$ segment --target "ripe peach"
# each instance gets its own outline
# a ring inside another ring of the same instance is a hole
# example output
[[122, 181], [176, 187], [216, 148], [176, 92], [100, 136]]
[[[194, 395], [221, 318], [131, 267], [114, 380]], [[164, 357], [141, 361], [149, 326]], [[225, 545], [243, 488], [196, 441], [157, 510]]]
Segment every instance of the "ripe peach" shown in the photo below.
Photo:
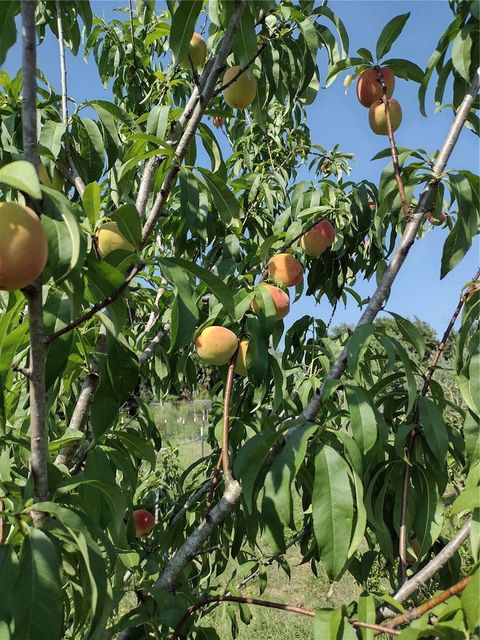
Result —
[[154, 529], [155, 525], [155, 520], [153, 515], [149, 511], [142, 509], [138, 509], [133, 512], [133, 517], [135, 525], [136, 533], [137, 537], [142, 537], [146, 536]]
[[321, 255], [324, 251], [334, 243], [335, 239], [335, 230], [332, 224], [327, 220], [322, 220], [313, 227], [302, 236], [300, 242], [302, 248], [308, 256], [317, 257]]
[[[382, 100], [378, 100], [373, 102], [369, 109], [369, 124], [374, 133], [381, 135], [388, 135], [387, 121], [386, 116], [385, 107]], [[399, 102], [393, 98], [388, 101], [391, 121], [393, 131], [396, 131], [402, 122], [402, 111]]]
[[237, 349], [238, 341], [237, 336], [230, 330], [224, 327], [212, 325], [205, 328], [198, 334], [195, 340], [195, 349], [199, 357], [204, 361], [210, 364], [217, 365], [226, 365]]
[[[244, 109], [251, 105], [256, 95], [257, 87], [257, 82], [254, 76], [247, 70], [240, 75], [235, 81], [223, 90], [224, 99], [231, 107], [239, 109]], [[240, 66], [234, 66], [226, 70], [223, 79], [223, 84], [227, 84], [236, 76], [240, 69]]]
[[427, 216], [428, 222], [434, 226], [438, 226], [443, 225], [446, 220], [446, 214], [442, 212], [440, 214], [438, 218], [435, 217], [432, 211], [428, 211]]
[[247, 376], [247, 368], [246, 364], [247, 352], [249, 345], [249, 339], [242, 339], [239, 344], [236, 362], [234, 371], [239, 375], [243, 376]]
[[192, 64], [195, 69], [204, 64], [207, 54], [207, 45], [205, 41], [199, 33], [194, 32], [191, 39], [189, 49], [188, 55], [180, 62], [180, 66], [185, 69], [192, 69]]
[[303, 269], [298, 260], [288, 253], [280, 253], [271, 258], [268, 264], [268, 268], [269, 274], [273, 281], [281, 285], [288, 287], [294, 286], [301, 282], [303, 277]]
[[[360, 76], [357, 83], [357, 96], [361, 104], [368, 108], [375, 101], [382, 98], [382, 84], [379, 76], [379, 72], [374, 68], [368, 68]], [[381, 67], [381, 71], [387, 90], [387, 99], [392, 96], [395, 84], [395, 77], [391, 68], [387, 67]]]
[[41, 273], [46, 265], [48, 254], [47, 238], [39, 218], [33, 210], [23, 205], [12, 202], [0, 202], [0, 290], [9, 290], [21, 289], [32, 283]]
[[[275, 309], [277, 318], [282, 319], [289, 313], [290, 307], [290, 303], [288, 294], [280, 288], [270, 284], [263, 284], [259, 286], [267, 289], [272, 299]], [[255, 298], [252, 304], [252, 309], [256, 314], [259, 310], [259, 306]]]
[[225, 122], [225, 118], [221, 116], [214, 116], [213, 121], [214, 126], [217, 128], [219, 128], [223, 126]]
[[121, 233], [116, 222], [108, 222], [101, 225], [97, 234], [97, 243], [98, 251], [101, 257], [105, 257], [110, 253], [117, 250], [132, 252], [136, 251], [134, 245], [127, 240]]

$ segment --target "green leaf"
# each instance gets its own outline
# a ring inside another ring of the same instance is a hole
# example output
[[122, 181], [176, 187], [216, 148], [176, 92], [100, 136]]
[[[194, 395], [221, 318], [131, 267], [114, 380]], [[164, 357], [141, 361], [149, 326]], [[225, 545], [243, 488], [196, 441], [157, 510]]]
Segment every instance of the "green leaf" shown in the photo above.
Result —
[[170, 34], [170, 47], [173, 56], [177, 64], [183, 60], [188, 54], [190, 42], [193, 34], [198, 16], [202, 8], [203, 3], [197, 0], [183, 0], [178, 5], [176, 10], [172, 18], [172, 22]]
[[420, 466], [414, 466], [412, 472], [412, 480], [415, 491], [415, 497], [416, 507], [414, 523], [413, 524], [415, 533], [420, 545], [420, 556], [424, 555], [431, 547], [440, 534], [442, 529], [443, 519], [443, 503], [434, 477]]
[[318, 547], [321, 560], [328, 577], [333, 580], [342, 573], [348, 558], [348, 554], [352, 532], [354, 512], [353, 497], [350, 482], [349, 469], [347, 464], [337, 451], [328, 445], [323, 445], [315, 456], [315, 474], [312, 501], [312, 507], [314, 532]]
[[171, 108], [167, 105], [155, 105], [148, 115], [146, 130], [147, 134], [153, 135], [160, 140], [166, 140], [167, 134], [169, 113]]
[[275, 459], [265, 478], [264, 487], [265, 491], [263, 501], [262, 510], [266, 508], [268, 502], [271, 510], [275, 511], [281, 523], [294, 529], [293, 516], [293, 499], [292, 484], [305, 457], [308, 440], [318, 426], [308, 424], [298, 427], [294, 433], [287, 437], [281, 451]]
[[467, 623], [468, 629], [472, 635], [480, 635], [480, 611], [479, 604], [480, 582], [480, 570], [477, 568], [473, 574], [471, 581], [463, 591], [460, 596], [462, 607]]
[[350, 412], [351, 428], [354, 439], [360, 449], [364, 454], [373, 448], [378, 438], [378, 429], [377, 424], [380, 419], [380, 415], [369, 398], [366, 391], [360, 387], [348, 384], [350, 385], [345, 385], [345, 390]]
[[471, 79], [470, 68], [472, 64], [472, 53], [473, 41], [472, 36], [478, 40], [478, 26], [471, 23], [466, 25], [459, 31], [454, 39], [452, 47], [452, 59], [453, 65], [458, 73], [468, 82], [470, 83]]
[[339, 640], [339, 633], [342, 622], [343, 612], [341, 607], [337, 609], [321, 609], [316, 611], [313, 622], [314, 640]]
[[187, 231], [191, 229], [195, 222], [199, 214], [199, 196], [198, 183], [194, 175], [189, 169], [182, 167], [179, 174], [180, 201], [181, 221], [178, 232], [179, 235], [184, 229]]
[[0, 581], [0, 636], [1, 640], [9, 640], [14, 637], [14, 622], [13, 617], [14, 591], [13, 587], [17, 579], [19, 568], [19, 560], [12, 544], [5, 544], [0, 547], [0, 574], [2, 578]]
[[83, 207], [92, 226], [94, 227], [100, 215], [101, 200], [100, 187], [98, 183], [95, 181], [86, 185], [82, 198]]
[[423, 360], [425, 353], [425, 344], [422, 335], [417, 327], [409, 320], [393, 312], [388, 312], [394, 319], [398, 329], [406, 341], [410, 342], [416, 350], [419, 356], [420, 360]]
[[441, 265], [441, 279], [458, 264], [463, 258], [471, 247], [474, 236], [477, 232], [476, 197], [469, 180], [464, 174], [449, 174], [449, 180], [451, 192], [457, 200], [459, 213], [455, 224], [445, 242], [443, 250]]
[[338, 74], [347, 69], [356, 66], [361, 65], [365, 65], [365, 60], [361, 57], [348, 57], [350, 58], [345, 58], [337, 62], [330, 68], [326, 80], [325, 85], [326, 89], [334, 81]]
[[[376, 620], [376, 607], [374, 598], [370, 594], [365, 596], [361, 596], [358, 601], [357, 612], [357, 618], [361, 621], [371, 624], [375, 624]], [[374, 640], [374, 635], [373, 630], [365, 628], [360, 628], [360, 633], [362, 640]]]
[[441, 412], [435, 403], [428, 398], [422, 397], [418, 399], [418, 405], [420, 420], [427, 443], [429, 447], [439, 464], [443, 466], [445, 462], [448, 448], [449, 438], [448, 431]]
[[218, 176], [203, 168], [197, 168], [204, 178], [208, 189], [214, 204], [223, 223], [229, 225], [232, 219], [237, 220], [240, 216], [240, 206], [235, 196], [228, 188], [224, 181]]
[[120, 207], [111, 215], [111, 219], [116, 222], [122, 235], [135, 246], [138, 246], [141, 241], [142, 235], [142, 224], [136, 207], [132, 204], [127, 204]]
[[467, 411], [464, 424], [464, 431], [466, 455], [468, 467], [470, 467], [480, 461], [480, 418], [469, 411]]
[[28, 537], [24, 539], [19, 566], [19, 576], [13, 588], [13, 592], [15, 627], [15, 637], [20, 639], [39, 640], [61, 640], [63, 627], [63, 598], [60, 580], [60, 565], [58, 556], [54, 545], [47, 535], [38, 529], [30, 528]]
[[399, 15], [390, 20], [383, 29], [377, 41], [376, 48], [376, 55], [378, 60], [381, 60], [385, 54], [389, 51], [395, 41], [401, 33], [410, 15], [410, 11], [409, 13]]
[[12, 363], [14, 356], [20, 349], [28, 344], [28, 322], [20, 323], [20, 315], [23, 311], [24, 307], [24, 302], [21, 298], [17, 300], [13, 299], [11, 308], [5, 311], [0, 317], [0, 375], [7, 373]]
[[235, 319], [235, 308], [232, 290], [216, 275], [197, 265], [182, 258], [160, 258], [158, 261], [160, 268], [169, 269], [176, 267], [188, 272], [196, 278], [202, 281], [219, 300], [233, 320]]
[[347, 361], [349, 370], [353, 376], [356, 374], [359, 363], [363, 358], [375, 331], [374, 325], [370, 324], [365, 324], [357, 327], [350, 337], [346, 346], [347, 352]]
[[34, 199], [41, 199], [42, 195], [38, 175], [33, 165], [29, 162], [20, 160], [8, 164], [0, 168], [0, 182], [13, 187], [27, 194]]
[[382, 61], [382, 66], [387, 66], [391, 68], [396, 76], [407, 80], [411, 80], [420, 84], [423, 80], [425, 73], [418, 65], [408, 60], [402, 59], [393, 58]]
[[0, 24], [0, 65], [3, 65], [8, 51], [16, 42], [17, 34], [15, 19], [15, 15], [20, 11], [20, 5], [18, 0], [7, 0], [2, 3], [2, 14]]
[[257, 49], [257, 37], [255, 31], [255, 20], [248, 2], [242, 14], [240, 22], [232, 44], [232, 49], [235, 55], [237, 61], [242, 68], [247, 65], [256, 53]]

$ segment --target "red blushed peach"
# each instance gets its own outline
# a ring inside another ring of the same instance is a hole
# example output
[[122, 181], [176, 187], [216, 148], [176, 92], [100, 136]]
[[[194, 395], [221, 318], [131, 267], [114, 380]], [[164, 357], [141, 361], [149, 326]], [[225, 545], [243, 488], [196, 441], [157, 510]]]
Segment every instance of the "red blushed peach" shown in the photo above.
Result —
[[322, 220], [313, 227], [302, 236], [300, 242], [301, 246], [307, 255], [313, 257], [318, 257], [329, 247], [335, 242], [335, 230], [332, 224], [327, 220]]
[[[281, 289], [273, 285], [267, 284], [260, 285], [269, 291], [275, 308], [277, 319], [283, 319], [289, 312], [290, 308], [290, 304], [289, 297], [287, 293]], [[252, 304], [252, 308], [255, 313], [258, 313], [259, 307], [255, 298]]]
[[155, 525], [155, 520], [153, 515], [149, 511], [142, 509], [138, 509], [133, 512], [133, 517], [135, 525], [136, 533], [137, 537], [143, 537], [147, 535], [154, 529]]
[[278, 284], [288, 287], [294, 286], [300, 283], [303, 278], [303, 269], [298, 260], [288, 253], [280, 253], [271, 258], [268, 264], [268, 271], [272, 280]]
[[[382, 100], [378, 100], [373, 102], [369, 109], [369, 124], [372, 130], [378, 135], [388, 135], [387, 119], [384, 104]], [[390, 99], [388, 102], [391, 122], [392, 127], [392, 131], [396, 131], [399, 127], [402, 121], [402, 112], [401, 107], [398, 101], [394, 99]]]
[[440, 214], [438, 218], [435, 217], [432, 211], [428, 211], [427, 216], [428, 222], [434, 226], [438, 226], [443, 225], [446, 220], [446, 214], [442, 212]]
[[[364, 71], [360, 76], [357, 83], [357, 96], [361, 104], [368, 108], [375, 101], [382, 98], [383, 93], [382, 86], [378, 71], [372, 67]], [[387, 67], [381, 67], [380, 71], [383, 77], [387, 91], [387, 98], [392, 97], [395, 84], [395, 77], [391, 68]]]
[[227, 364], [237, 349], [238, 341], [237, 336], [230, 330], [224, 327], [214, 325], [205, 328], [195, 339], [195, 349], [199, 357], [207, 363], [219, 366]]

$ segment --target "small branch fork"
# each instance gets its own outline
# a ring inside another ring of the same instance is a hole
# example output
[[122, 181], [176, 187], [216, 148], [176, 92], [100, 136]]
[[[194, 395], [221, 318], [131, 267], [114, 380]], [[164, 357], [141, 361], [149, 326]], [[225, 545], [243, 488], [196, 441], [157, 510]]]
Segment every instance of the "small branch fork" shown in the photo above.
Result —
[[[399, 571], [399, 578], [400, 586], [405, 583], [407, 576], [407, 556], [408, 528], [407, 522], [408, 508], [408, 500], [410, 483], [411, 467], [410, 463], [406, 461], [404, 468], [399, 536], [399, 556], [400, 560]], [[425, 377], [421, 392], [422, 397], [426, 396], [437, 365], [444, 350], [448, 339], [451, 333], [467, 297], [474, 288], [474, 285], [465, 290], [461, 295], [458, 303], [446, 328], [432, 360], [431, 364]], [[414, 444], [418, 433], [416, 428], [411, 432], [405, 452], [407, 461], [410, 461], [413, 451]], [[476, 282], [480, 277], [480, 268], [472, 279]], [[415, 422], [418, 426], [418, 409], [415, 413]]]
[[[383, 633], [399, 637], [400, 633], [394, 628], [403, 625], [416, 619], [466, 588], [474, 576], [470, 575], [417, 607], [395, 617], [388, 621], [387, 625], [373, 624], [353, 619], [348, 622], [355, 628], [366, 628], [375, 631], [375, 636]], [[170, 639], [177, 640], [182, 628], [191, 615], [205, 606], [213, 604], [227, 603], [231, 602], [266, 607], [294, 613], [312, 618], [315, 617], [315, 612], [298, 606], [253, 598], [248, 597], [225, 595], [221, 595], [201, 600], [188, 608], [179, 620]]]
[[382, 100], [384, 104], [387, 124], [387, 129], [391, 152], [392, 162], [394, 168], [394, 172], [398, 190], [405, 216], [410, 217], [410, 208], [407, 201], [404, 185], [401, 177], [398, 158], [398, 153], [395, 141], [391, 120], [389, 101], [387, 97], [387, 89], [381, 69], [378, 67], [376, 70], [378, 74], [378, 78], [382, 86]]

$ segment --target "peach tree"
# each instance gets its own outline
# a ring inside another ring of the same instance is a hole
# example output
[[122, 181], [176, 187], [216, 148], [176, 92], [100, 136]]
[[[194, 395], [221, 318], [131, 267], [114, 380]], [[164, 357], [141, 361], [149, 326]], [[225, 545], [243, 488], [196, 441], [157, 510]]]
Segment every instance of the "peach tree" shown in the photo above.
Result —
[[[375, 323], [412, 245], [440, 224], [449, 228], [439, 268], [443, 277], [465, 257], [479, 226], [478, 176], [447, 163], [459, 136], [478, 134], [478, 4], [468, 1], [451, 1], [452, 17], [427, 64], [388, 56], [410, 15], [394, 16], [379, 34], [374, 53], [364, 47], [351, 57], [346, 27], [326, 3], [261, 0], [171, 0], [159, 7], [151, 0], [128, 2], [110, 21], [93, 15], [89, 1], [4, 0], [0, 5], [0, 65], [17, 41], [23, 61], [15, 76], [0, 72], [0, 639], [220, 638], [214, 627], [201, 625], [205, 607], [227, 602], [235, 636], [238, 617], [247, 624], [257, 604], [313, 618], [312, 636], [319, 640], [370, 639], [377, 633], [409, 638], [478, 638], [480, 507], [478, 273], [467, 284], [431, 360], [425, 360], [425, 337], [413, 322], [391, 311], [392, 322]], [[385, 167], [377, 183], [349, 179], [351, 153], [313, 141], [306, 116], [325, 78], [326, 88], [347, 70], [347, 83], [358, 78], [358, 98], [368, 110], [372, 131], [385, 136]], [[206, 364], [215, 370], [208, 439], [212, 451], [182, 470], [173, 464], [148, 399], [195, 392]], [[250, 581], [262, 595], [272, 563], [288, 569], [285, 552], [295, 545], [315, 576], [321, 567], [332, 582], [349, 572], [364, 592], [359, 600], [319, 611], [245, 596], [243, 589]], [[402, 116], [393, 84], [406, 80], [418, 84], [420, 113], [426, 114], [426, 88], [434, 86], [436, 103], [452, 110], [452, 126], [436, 150], [397, 149], [394, 135]], [[289, 324], [289, 308], [303, 295], [335, 306], [353, 295], [360, 309], [354, 330], [332, 332], [321, 319], [307, 315]], [[68, 85], [82, 54], [95, 66], [109, 96], [78, 103], [69, 98]], [[60, 92], [35, 60], [45, 38], [57, 40]], [[459, 315], [458, 331], [449, 370], [442, 353]], [[371, 280], [371, 297], [363, 301], [355, 289], [359, 279]], [[443, 500], [447, 489], [456, 493], [452, 505]]]

